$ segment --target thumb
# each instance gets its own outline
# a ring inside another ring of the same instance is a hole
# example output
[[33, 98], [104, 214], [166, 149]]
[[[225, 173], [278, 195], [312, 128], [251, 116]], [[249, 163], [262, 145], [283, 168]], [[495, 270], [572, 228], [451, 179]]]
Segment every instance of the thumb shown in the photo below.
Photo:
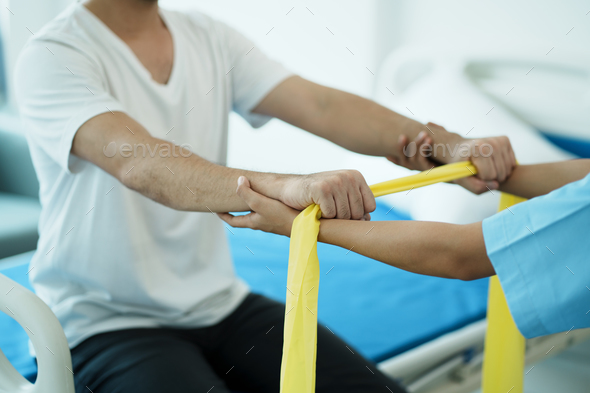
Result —
[[249, 191], [252, 191], [249, 180], [244, 176], [240, 176], [237, 181], [238, 186], [237, 187], [236, 191], [237, 195], [241, 197], [242, 199], [248, 203], [249, 195]]
[[250, 210], [256, 211], [257, 207], [261, 201], [267, 199], [262, 195], [257, 193], [256, 191], [252, 190], [249, 180], [244, 176], [240, 176], [238, 179], [238, 186], [236, 192], [239, 197], [252, 209]]
[[240, 176], [237, 181], [238, 187], [236, 191], [237, 192], [244, 187], [250, 188], [250, 183], [248, 179], [244, 176]]

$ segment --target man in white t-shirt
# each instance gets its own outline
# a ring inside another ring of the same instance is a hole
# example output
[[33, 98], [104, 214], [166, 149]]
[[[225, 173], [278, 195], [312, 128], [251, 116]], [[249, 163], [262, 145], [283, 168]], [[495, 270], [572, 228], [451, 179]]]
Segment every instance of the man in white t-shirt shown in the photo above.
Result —
[[[227, 391], [277, 392], [279, 382], [284, 306], [249, 291], [245, 283], [235, 276], [222, 222], [212, 213], [249, 210], [235, 192], [237, 177], [247, 175], [254, 189], [299, 210], [317, 202], [326, 218], [365, 219], [376, 203], [362, 176], [356, 171], [339, 171], [302, 176], [250, 172], [226, 167], [228, 116], [233, 109], [257, 128], [274, 116], [356, 152], [385, 157], [413, 169], [431, 168], [431, 161], [419, 155], [409, 158], [401, 154], [410, 137], [420, 143], [463, 143], [458, 135], [442, 131], [430, 135], [427, 127], [362, 98], [306, 81], [269, 59], [248, 40], [229, 27], [197, 12], [191, 15], [160, 9], [156, 0], [95, 0], [74, 4], [34, 36], [22, 52], [16, 71], [17, 94], [35, 168], [39, 177], [42, 208], [38, 249], [31, 263], [31, 280], [38, 295], [52, 308], [62, 324], [71, 347], [77, 391], [110, 392], [190, 392]], [[352, 355], [341, 340], [319, 326], [317, 392], [373, 392], [400, 391], [396, 384], [358, 354]], [[507, 138], [485, 139], [495, 150], [491, 157], [472, 157], [481, 177], [464, 180], [462, 184], [476, 193], [496, 188], [514, 167], [514, 157]], [[434, 156], [434, 160], [444, 164], [454, 158]]]

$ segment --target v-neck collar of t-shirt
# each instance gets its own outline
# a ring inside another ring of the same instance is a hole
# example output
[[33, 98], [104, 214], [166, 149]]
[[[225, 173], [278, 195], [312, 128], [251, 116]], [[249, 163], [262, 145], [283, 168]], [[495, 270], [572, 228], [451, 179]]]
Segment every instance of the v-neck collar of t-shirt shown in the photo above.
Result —
[[124, 53], [129, 57], [139, 71], [156, 87], [164, 90], [171, 89], [175, 84], [178, 77], [180, 63], [179, 59], [180, 51], [178, 45], [178, 36], [173, 25], [168, 19], [166, 13], [160, 7], [159, 14], [170, 33], [173, 43], [173, 63], [170, 75], [166, 84], [159, 83], [153, 79], [150, 72], [139, 59], [130, 47], [117, 35], [99, 18], [89, 10], [83, 4], [77, 4], [82, 14], [83, 14], [96, 25], [98, 29], [103, 30], [105, 35], [109, 37], [112, 42]]

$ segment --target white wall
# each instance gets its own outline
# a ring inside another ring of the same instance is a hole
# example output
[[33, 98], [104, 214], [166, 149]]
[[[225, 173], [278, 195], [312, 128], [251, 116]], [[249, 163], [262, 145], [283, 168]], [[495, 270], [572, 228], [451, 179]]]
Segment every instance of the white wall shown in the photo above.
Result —
[[590, 51], [590, 25], [590, 3], [585, 0], [563, 0], [559, 1], [543, 0], [447, 0], [443, 2], [435, 0], [403, 0], [402, 34], [402, 41], [407, 44], [421, 44], [451, 46], [468, 48], [505, 47], [527, 51], [534, 47], [546, 52], [554, 46], [551, 56], [558, 56], [565, 51]]
[[[267, 53], [298, 74], [314, 81], [366, 96], [371, 95], [377, 67], [378, 54], [375, 24], [375, 18], [378, 1], [330, 0], [314, 2], [263, 0], [242, 1], [238, 0], [197, 1], [179, 0], [163, 0], [160, 5], [167, 8], [184, 9], [196, 8], [233, 26], [245, 34]], [[276, 120], [259, 130], [253, 130], [235, 114], [230, 123], [229, 165], [258, 170], [297, 173], [306, 173], [345, 167], [350, 153], [330, 143]]]

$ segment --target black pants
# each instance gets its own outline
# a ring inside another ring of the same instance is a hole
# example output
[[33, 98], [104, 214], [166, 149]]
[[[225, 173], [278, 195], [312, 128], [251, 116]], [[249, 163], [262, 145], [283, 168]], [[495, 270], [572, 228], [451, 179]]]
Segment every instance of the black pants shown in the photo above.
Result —
[[[97, 335], [84, 341], [72, 350], [76, 393], [113, 393], [117, 392], [168, 393], [223, 393], [232, 391], [241, 392], [279, 392], [280, 371], [283, 337], [284, 305], [259, 295], [250, 294], [232, 314], [216, 325], [204, 328], [188, 329], [154, 328], [121, 330]], [[329, 392], [398, 393], [404, 392], [394, 381], [380, 372], [377, 368], [329, 330], [320, 325], [318, 331], [316, 392], [321, 393]]]

